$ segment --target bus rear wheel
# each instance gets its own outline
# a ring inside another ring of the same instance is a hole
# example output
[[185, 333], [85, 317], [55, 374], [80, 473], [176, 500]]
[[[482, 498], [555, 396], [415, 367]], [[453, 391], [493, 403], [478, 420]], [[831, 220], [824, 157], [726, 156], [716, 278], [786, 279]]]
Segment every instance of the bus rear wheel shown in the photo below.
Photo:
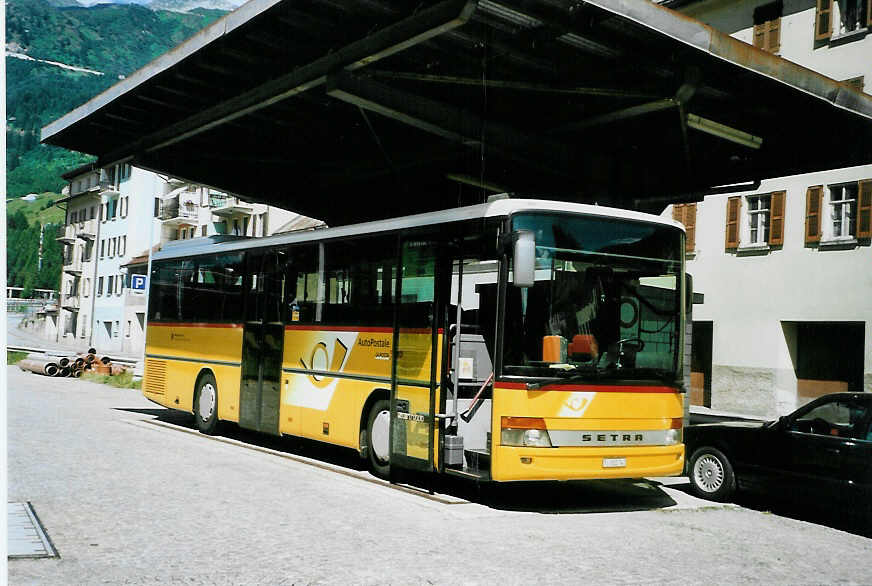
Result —
[[211, 435], [215, 433], [218, 427], [217, 406], [218, 399], [217, 384], [214, 377], [211, 373], [206, 373], [199, 378], [197, 383], [194, 401], [194, 415], [197, 426], [200, 432]]
[[390, 402], [385, 399], [380, 399], [373, 404], [367, 417], [366, 436], [367, 445], [366, 452], [368, 457], [370, 470], [376, 477], [387, 480], [390, 474], [389, 442], [390, 420]]

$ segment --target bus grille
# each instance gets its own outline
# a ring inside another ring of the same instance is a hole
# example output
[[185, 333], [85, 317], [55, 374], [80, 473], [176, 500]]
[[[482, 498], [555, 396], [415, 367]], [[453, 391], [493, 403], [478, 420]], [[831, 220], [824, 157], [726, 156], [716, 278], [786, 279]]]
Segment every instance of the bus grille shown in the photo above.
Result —
[[145, 366], [144, 388], [147, 393], [162, 395], [165, 394], [166, 380], [166, 369], [167, 365], [166, 361], [150, 359], [146, 359]]

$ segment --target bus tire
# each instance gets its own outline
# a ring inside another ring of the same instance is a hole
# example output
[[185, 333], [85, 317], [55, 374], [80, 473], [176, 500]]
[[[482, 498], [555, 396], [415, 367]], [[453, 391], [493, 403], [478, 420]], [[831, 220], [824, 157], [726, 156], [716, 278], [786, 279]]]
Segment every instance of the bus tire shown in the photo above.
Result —
[[194, 404], [194, 415], [197, 427], [201, 433], [212, 435], [216, 433], [218, 425], [217, 406], [218, 398], [217, 383], [212, 373], [205, 373], [199, 377], [195, 391]]
[[389, 442], [390, 420], [390, 402], [385, 399], [378, 399], [372, 406], [367, 417], [366, 434], [366, 451], [368, 458], [370, 471], [375, 476], [388, 481], [390, 474]]

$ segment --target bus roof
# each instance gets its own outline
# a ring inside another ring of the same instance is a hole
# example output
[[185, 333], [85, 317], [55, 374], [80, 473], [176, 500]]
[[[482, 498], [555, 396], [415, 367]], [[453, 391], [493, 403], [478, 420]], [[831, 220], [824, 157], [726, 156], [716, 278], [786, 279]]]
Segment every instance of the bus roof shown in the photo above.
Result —
[[502, 198], [498, 199], [493, 198], [488, 203], [337, 227], [284, 233], [261, 238], [235, 237], [225, 235], [168, 242], [163, 249], [154, 255], [154, 260], [184, 257], [219, 252], [225, 252], [312, 241], [316, 241], [381, 232], [387, 232], [424, 226], [456, 222], [479, 218], [505, 217], [519, 211], [552, 211], [646, 222], [677, 228], [684, 231], [684, 226], [674, 220], [646, 213], [602, 206], [547, 200]]

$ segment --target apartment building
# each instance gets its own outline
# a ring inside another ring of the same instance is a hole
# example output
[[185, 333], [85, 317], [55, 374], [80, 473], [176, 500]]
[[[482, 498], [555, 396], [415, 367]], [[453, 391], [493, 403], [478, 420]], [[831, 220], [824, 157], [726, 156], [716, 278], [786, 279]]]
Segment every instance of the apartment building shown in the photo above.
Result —
[[125, 163], [102, 168], [89, 164], [62, 175], [68, 181], [67, 194], [57, 203], [66, 209], [66, 223], [58, 229], [57, 239], [65, 245], [58, 328], [46, 329], [59, 339], [75, 340], [104, 352], [138, 353], [143, 349], [147, 298], [145, 289], [134, 288], [133, 274], [147, 274], [149, 251], [158, 250], [167, 241], [222, 234], [258, 237], [285, 231], [312, 228], [323, 223], [273, 206], [246, 203], [237, 197], [137, 168]]
[[[692, 402], [724, 410], [770, 416], [783, 414], [821, 394], [838, 391], [872, 391], [872, 275], [868, 269], [872, 260], [872, 160], [870, 164], [779, 178], [766, 178], [745, 191], [705, 197], [702, 202], [669, 206], [663, 213], [683, 222], [688, 230], [687, 259], [695, 290], [704, 294], [704, 301], [693, 310]], [[868, 92], [872, 78], [872, 3], [868, 0], [819, 0], [764, 2], [740, 0], [668, 0], [662, 3], [750, 44], [843, 82], [847, 88]], [[830, 144], [799, 145], [795, 148], [838, 149], [840, 129], [834, 127]], [[814, 124], [815, 120], [785, 120], [784, 124]]]
[[63, 178], [69, 182], [64, 197], [55, 203], [66, 207], [65, 224], [58, 227], [56, 239], [64, 245], [57, 330], [51, 330], [50, 334], [65, 338], [87, 339], [90, 335], [91, 320], [95, 307], [93, 284], [97, 276], [96, 250], [98, 234], [101, 221], [103, 194], [115, 188], [102, 180], [100, 169], [90, 164], [64, 174]]

